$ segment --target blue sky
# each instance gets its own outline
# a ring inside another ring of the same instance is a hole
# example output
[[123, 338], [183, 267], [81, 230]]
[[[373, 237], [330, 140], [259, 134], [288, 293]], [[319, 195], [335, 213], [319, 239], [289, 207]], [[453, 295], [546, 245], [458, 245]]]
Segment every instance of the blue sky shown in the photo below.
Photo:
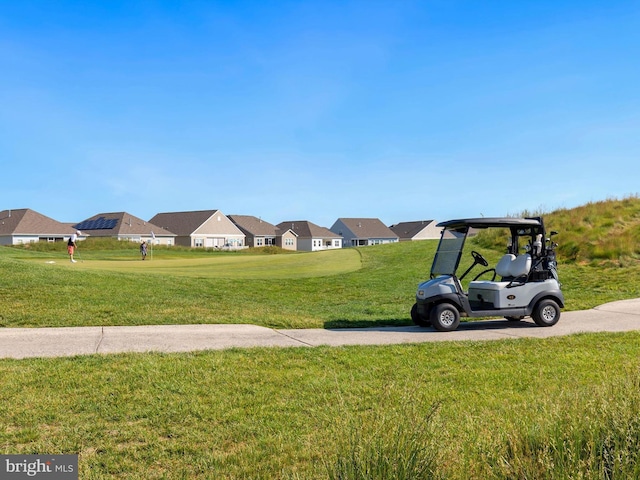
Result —
[[38, 1], [2, 2], [0, 9], [0, 209], [30, 208], [60, 221], [80, 221], [97, 213], [125, 211], [146, 220], [159, 212], [210, 209], [260, 217], [272, 223], [306, 219], [329, 228], [338, 217], [377, 217], [387, 224], [416, 220], [499, 215], [573, 207], [592, 201], [623, 197], [640, 192], [640, 4], [636, 1], [374, 1]]

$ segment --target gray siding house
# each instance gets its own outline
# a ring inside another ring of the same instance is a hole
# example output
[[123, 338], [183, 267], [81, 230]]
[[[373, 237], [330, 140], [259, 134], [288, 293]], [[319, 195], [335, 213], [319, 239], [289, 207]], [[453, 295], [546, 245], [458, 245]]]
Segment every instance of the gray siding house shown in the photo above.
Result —
[[279, 223], [277, 227], [282, 230], [290, 230], [297, 235], [297, 250], [302, 251], [317, 251], [342, 248], [342, 237], [323, 227], [313, 224], [311, 221], [287, 221]]
[[365, 246], [399, 242], [398, 236], [377, 218], [339, 218], [330, 229], [334, 233], [343, 237], [343, 246], [348, 247]]
[[176, 234], [176, 244], [188, 247], [201, 248], [234, 249], [240, 249], [245, 248], [245, 234], [225, 215], [219, 210], [206, 210], [202, 211], [172, 212], [156, 214], [149, 222], [160, 226]]
[[296, 250], [297, 246], [297, 235], [289, 229], [283, 231], [274, 225], [259, 218], [254, 216], [244, 215], [228, 215], [228, 218], [244, 233], [246, 240], [246, 245], [254, 248], [274, 245], [287, 250]]

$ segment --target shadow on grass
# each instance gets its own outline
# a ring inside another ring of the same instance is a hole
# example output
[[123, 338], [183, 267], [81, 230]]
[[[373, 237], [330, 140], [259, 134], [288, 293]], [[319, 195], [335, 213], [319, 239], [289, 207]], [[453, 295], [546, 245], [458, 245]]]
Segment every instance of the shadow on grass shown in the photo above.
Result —
[[398, 319], [388, 319], [366, 320], [349, 320], [337, 319], [324, 322], [324, 328], [327, 329], [368, 328], [379, 328], [399, 326], [412, 326], [413, 324], [411, 320], [407, 318], [400, 318]]

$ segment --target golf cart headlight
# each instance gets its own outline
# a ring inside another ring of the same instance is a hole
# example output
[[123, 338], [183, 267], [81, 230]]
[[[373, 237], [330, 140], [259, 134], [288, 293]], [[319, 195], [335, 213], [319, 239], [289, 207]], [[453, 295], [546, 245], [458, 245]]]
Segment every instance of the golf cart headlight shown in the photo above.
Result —
[[420, 298], [424, 298], [425, 294], [424, 290], [420, 289], [419, 291], [418, 289], [417, 296]]

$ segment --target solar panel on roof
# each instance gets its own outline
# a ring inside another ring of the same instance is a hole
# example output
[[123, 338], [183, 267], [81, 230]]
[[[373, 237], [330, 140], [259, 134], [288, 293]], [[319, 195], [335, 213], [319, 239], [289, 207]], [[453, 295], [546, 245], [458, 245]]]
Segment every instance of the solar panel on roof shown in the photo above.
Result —
[[118, 224], [118, 219], [107, 219], [104, 217], [100, 217], [93, 220], [88, 220], [81, 222], [73, 227], [78, 230], [105, 230], [112, 229]]

